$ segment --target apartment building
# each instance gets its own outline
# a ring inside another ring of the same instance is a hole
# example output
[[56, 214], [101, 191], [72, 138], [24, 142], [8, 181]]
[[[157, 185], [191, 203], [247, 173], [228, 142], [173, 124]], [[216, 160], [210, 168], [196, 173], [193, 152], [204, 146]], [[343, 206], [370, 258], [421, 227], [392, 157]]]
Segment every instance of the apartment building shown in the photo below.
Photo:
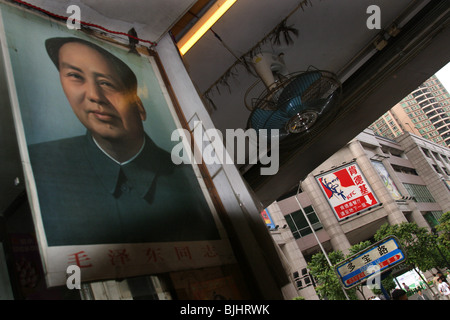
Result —
[[393, 139], [401, 135], [407, 131], [434, 142], [448, 147], [450, 144], [450, 95], [438, 78], [434, 75], [398, 103], [369, 127], [378, 135]]
[[[450, 149], [421, 137], [407, 132], [393, 140], [375, 135], [372, 130], [367, 129], [309, 174], [298, 186], [294, 186], [291, 193], [279, 199], [268, 207], [264, 214], [272, 220], [271, 234], [283, 253], [287, 269], [301, 296], [310, 299], [318, 299], [314, 289], [314, 282], [309, 275], [307, 268], [307, 261], [320, 250], [317, 239], [326, 251], [340, 250], [346, 255], [352, 245], [371, 239], [380, 226], [386, 223], [395, 224], [406, 222], [415, 222], [419, 227], [434, 228], [443, 212], [450, 211]], [[339, 178], [342, 187], [354, 193], [353, 199], [334, 202], [324, 187], [324, 180], [331, 174]], [[351, 187], [365, 191], [360, 194]], [[315, 231], [313, 235], [310, 224]], [[305, 219], [305, 214], [310, 222]]]

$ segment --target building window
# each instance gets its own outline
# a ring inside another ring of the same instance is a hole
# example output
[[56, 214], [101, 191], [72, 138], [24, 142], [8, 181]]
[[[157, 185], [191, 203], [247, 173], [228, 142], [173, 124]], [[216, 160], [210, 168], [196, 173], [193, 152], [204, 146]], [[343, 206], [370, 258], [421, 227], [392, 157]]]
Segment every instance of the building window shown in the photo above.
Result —
[[[291, 230], [293, 234], [295, 239], [298, 239], [312, 233], [312, 231], [309, 227], [308, 223], [305, 218], [301, 210], [292, 213], [285, 216], [287, 223]], [[311, 224], [315, 231], [322, 229], [323, 227], [318, 218], [312, 206], [304, 207], [304, 210]]]
[[442, 173], [437, 165], [434, 164], [432, 165], [434, 169], [437, 173], [442, 174]]
[[422, 148], [422, 150], [427, 157], [431, 158], [430, 154], [428, 149]]
[[418, 174], [415, 169], [401, 166], [399, 166], [391, 164], [392, 168], [397, 172], [407, 174], [418, 176]]
[[439, 220], [441, 217], [443, 213], [442, 211], [431, 211], [424, 213], [424, 217], [430, 226], [432, 228], [439, 224]]
[[426, 186], [422, 185], [419, 185], [404, 183], [404, 185], [408, 192], [410, 196], [414, 197], [416, 203], [417, 202], [425, 202], [432, 203], [436, 202]]

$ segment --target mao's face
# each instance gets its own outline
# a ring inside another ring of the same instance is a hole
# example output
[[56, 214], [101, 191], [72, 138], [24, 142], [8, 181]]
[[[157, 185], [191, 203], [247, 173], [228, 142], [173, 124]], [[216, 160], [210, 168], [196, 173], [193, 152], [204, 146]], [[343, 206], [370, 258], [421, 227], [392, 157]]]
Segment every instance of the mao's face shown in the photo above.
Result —
[[92, 48], [83, 44], [74, 42], [63, 45], [59, 52], [59, 68], [60, 78], [63, 90], [74, 112], [82, 124], [90, 131], [94, 138], [114, 141], [116, 139], [132, 139], [141, 137], [143, 133], [142, 121], [145, 120], [145, 111], [138, 97], [133, 93], [128, 93], [122, 81], [119, 76], [99, 52]]

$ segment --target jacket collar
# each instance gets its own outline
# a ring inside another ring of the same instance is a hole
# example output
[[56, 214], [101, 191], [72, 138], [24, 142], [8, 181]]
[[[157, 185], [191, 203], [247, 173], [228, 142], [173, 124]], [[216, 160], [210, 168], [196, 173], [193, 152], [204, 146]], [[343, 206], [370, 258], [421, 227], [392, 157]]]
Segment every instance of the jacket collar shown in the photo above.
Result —
[[101, 182], [104, 188], [110, 193], [114, 195], [118, 188], [120, 188], [119, 179], [121, 170], [126, 177], [128, 184], [137, 191], [140, 196], [144, 197], [148, 192], [158, 174], [163, 174], [168, 172], [173, 166], [170, 156], [167, 152], [159, 148], [147, 135], [145, 136], [146, 142], [144, 147], [140, 154], [132, 161], [124, 165], [121, 165], [115, 162], [106, 155], [98, 148], [89, 132], [86, 134], [86, 144], [85, 153], [91, 164], [95, 173]]

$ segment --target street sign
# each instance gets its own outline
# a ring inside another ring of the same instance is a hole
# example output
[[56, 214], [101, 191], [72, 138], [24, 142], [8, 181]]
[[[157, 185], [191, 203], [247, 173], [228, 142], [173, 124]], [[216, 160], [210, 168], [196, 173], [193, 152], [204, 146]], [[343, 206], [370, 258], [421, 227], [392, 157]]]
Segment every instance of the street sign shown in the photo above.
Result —
[[361, 251], [335, 266], [336, 271], [345, 289], [349, 289], [365, 281], [374, 274], [375, 271], [381, 273], [386, 271], [403, 262], [407, 257], [400, 247], [396, 238], [391, 236]]

